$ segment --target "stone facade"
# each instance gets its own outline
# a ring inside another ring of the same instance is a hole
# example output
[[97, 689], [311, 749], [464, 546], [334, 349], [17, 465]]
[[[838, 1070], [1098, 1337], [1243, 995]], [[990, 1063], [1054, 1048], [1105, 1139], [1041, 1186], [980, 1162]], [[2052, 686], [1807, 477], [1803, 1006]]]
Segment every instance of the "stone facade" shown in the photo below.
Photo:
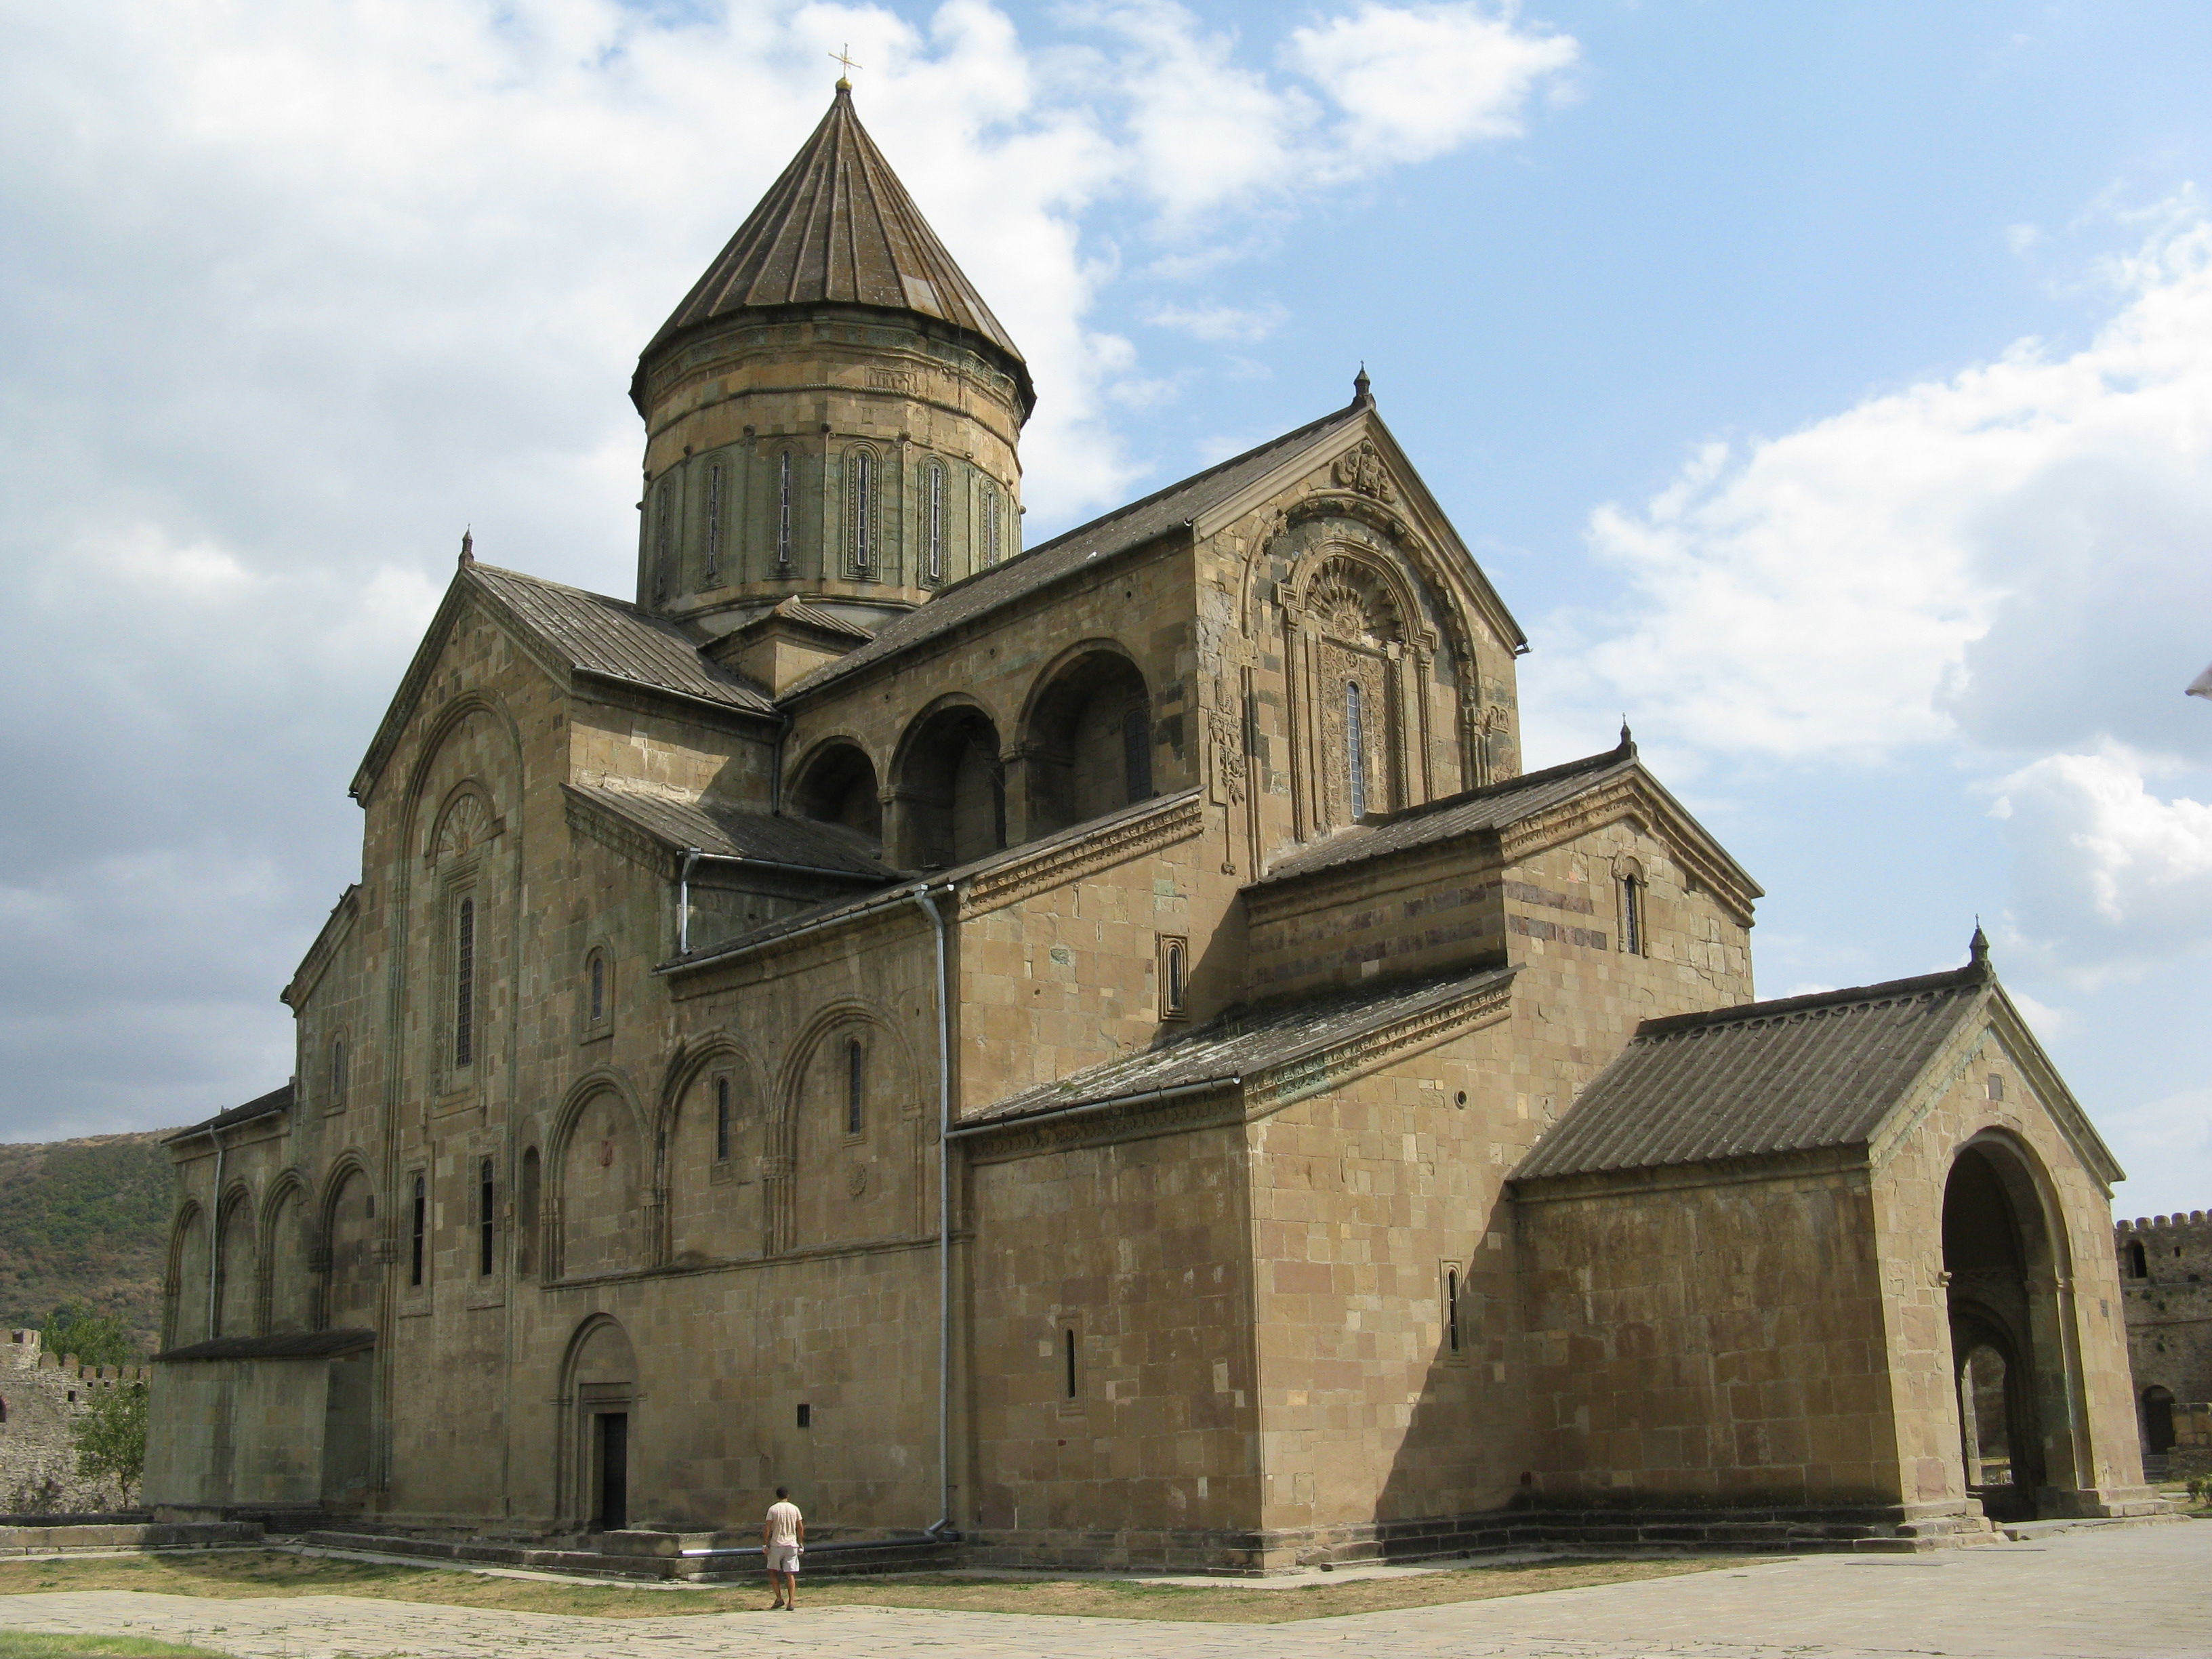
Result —
[[2170, 1457], [2173, 1468], [2212, 1473], [2212, 1442], [2198, 1442], [2193, 1421], [2212, 1408], [2212, 1221], [2199, 1211], [2118, 1222], [2115, 1228], [2115, 1253], [2124, 1304], [2134, 1398], [2146, 1456]]
[[[975, 1559], [1267, 1570], [1301, 1561], [1455, 1547], [1627, 1504], [1701, 1508], [1708, 1530], [1750, 1509], [1822, 1509], [1844, 1536], [1900, 1541], [1981, 1525], [1965, 1461], [1943, 1277], [1946, 1179], [1976, 1136], [2005, 1132], [2069, 1249], [2102, 1232], [2112, 1166], [2042, 1059], [2008, 1115], [1978, 1115], [1929, 1085], [1881, 1143], [1788, 1170], [1685, 1164], [1636, 1200], [1514, 1181], [1651, 1021], [1723, 1016], [1749, 1003], [1754, 883], [1643, 766], [1632, 743], [1537, 774], [1521, 768], [1514, 621], [1358, 383], [1350, 405], [1037, 548], [989, 537], [918, 483], [957, 462], [975, 501], [1012, 499], [1027, 369], [935, 248], [842, 99], [821, 131], [641, 361], [647, 515], [634, 604], [464, 561], [356, 777], [364, 863], [284, 993], [299, 1029], [294, 1084], [184, 1132], [149, 1495], [178, 1510], [311, 1510], [383, 1526], [535, 1538], [742, 1528], [787, 1484], [824, 1536], [956, 1531]], [[2087, 1417], [2044, 1507], [2073, 1514], [2124, 1507], [2135, 1481], [2118, 1326], [2074, 1291], [2047, 1349]], [[816, 504], [785, 515], [781, 451]]]
[[5, 1346], [0, 1346], [0, 1513], [100, 1512], [123, 1508], [132, 1496], [80, 1475], [71, 1436], [72, 1422], [87, 1411], [96, 1391], [145, 1382], [147, 1368], [86, 1365], [73, 1357], [46, 1352], [39, 1329], [9, 1330]]

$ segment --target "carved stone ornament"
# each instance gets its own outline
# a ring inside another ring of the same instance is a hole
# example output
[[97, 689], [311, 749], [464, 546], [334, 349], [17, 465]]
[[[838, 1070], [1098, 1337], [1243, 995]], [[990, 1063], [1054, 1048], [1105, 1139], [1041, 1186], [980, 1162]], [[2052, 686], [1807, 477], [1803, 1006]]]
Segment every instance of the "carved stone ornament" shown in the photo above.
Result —
[[1207, 716], [1221, 796], [1231, 804], [1242, 804], [1246, 797], [1247, 761], [1242, 749], [1237, 720], [1232, 711], [1220, 708], [1208, 708]]
[[464, 856], [497, 833], [499, 828], [482, 796], [471, 791], [462, 794], [451, 804], [440, 824], [434, 843], [433, 860]]
[[847, 1182], [848, 1194], [854, 1198], [861, 1196], [866, 1191], [868, 1182], [868, 1170], [866, 1164], [854, 1164], [848, 1170]]
[[1356, 448], [1340, 457], [1334, 464], [1334, 475], [1336, 483], [1382, 502], [1391, 503], [1396, 500], [1396, 494], [1373, 441], [1363, 440]]

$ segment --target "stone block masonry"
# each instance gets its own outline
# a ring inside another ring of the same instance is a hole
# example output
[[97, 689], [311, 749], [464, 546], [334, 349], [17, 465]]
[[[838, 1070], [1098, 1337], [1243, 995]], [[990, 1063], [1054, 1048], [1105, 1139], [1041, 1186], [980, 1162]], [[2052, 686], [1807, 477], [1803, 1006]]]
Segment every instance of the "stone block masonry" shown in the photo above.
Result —
[[0, 1515], [109, 1511], [125, 1507], [125, 1494], [78, 1476], [70, 1433], [72, 1423], [87, 1411], [96, 1391], [146, 1380], [146, 1368], [85, 1365], [72, 1356], [58, 1356], [45, 1351], [40, 1330], [15, 1328], [0, 1347]]

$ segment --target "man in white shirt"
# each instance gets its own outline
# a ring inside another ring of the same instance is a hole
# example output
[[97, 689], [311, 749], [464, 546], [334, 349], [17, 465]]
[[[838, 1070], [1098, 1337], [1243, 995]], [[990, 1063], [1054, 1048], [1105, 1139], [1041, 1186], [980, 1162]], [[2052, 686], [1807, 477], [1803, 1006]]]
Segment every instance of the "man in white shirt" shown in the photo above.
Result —
[[776, 1488], [776, 1502], [767, 1510], [763, 1534], [766, 1566], [775, 1599], [770, 1609], [795, 1610], [795, 1587], [805, 1538], [805, 1522], [799, 1509], [789, 1501], [787, 1488]]

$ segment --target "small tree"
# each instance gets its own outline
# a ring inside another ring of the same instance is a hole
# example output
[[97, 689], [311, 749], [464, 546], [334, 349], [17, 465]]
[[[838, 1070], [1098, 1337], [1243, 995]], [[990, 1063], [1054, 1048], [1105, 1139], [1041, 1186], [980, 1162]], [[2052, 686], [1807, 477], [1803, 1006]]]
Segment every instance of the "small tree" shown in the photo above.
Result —
[[143, 1383], [129, 1382], [94, 1389], [86, 1410], [73, 1421], [70, 1431], [80, 1475], [91, 1480], [114, 1484], [126, 1505], [143, 1480], [147, 1442], [148, 1390]]
[[42, 1346], [57, 1358], [72, 1355], [86, 1364], [121, 1366], [137, 1362], [136, 1346], [118, 1319], [99, 1313], [80, 1301], [58, 1307], [42, 1328]]

